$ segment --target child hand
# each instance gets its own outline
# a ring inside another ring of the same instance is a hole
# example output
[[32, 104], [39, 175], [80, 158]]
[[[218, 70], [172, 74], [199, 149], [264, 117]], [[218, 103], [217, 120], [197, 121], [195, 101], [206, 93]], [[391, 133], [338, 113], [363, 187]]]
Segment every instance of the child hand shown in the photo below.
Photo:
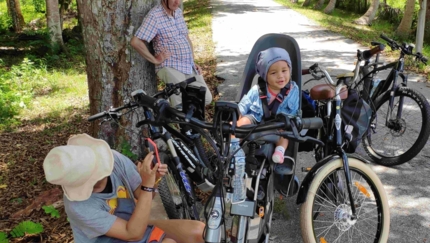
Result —
[[143, 161], [138, 163], [137, 168], [142, 180], [142, 184], [140, 185], [147, 187], [154, 187], [157, 171], [159, 167], [158, 163], [154, 165], [152, 169], [151, 168], [152, 161], [154, 156], [154, 152], [150, 152], [145, 158]]

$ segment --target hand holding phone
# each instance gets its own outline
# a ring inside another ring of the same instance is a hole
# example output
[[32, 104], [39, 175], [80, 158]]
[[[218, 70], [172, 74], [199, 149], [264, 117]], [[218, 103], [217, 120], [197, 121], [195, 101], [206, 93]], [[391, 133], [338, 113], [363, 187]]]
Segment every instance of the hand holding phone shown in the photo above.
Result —
[[145, 146], [147, 147], [150, 152], [154, 152], [154, 157], [152, 163], [154, 166], [157, 162], [160, 166], [161, 162], [159, 156], [158, 149], [154, 141], [149, 138], [145, 138]]

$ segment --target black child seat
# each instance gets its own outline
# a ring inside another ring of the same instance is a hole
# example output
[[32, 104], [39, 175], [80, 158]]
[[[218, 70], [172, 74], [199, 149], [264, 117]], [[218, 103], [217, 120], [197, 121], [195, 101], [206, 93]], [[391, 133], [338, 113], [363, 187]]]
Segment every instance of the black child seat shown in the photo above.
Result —
[[[241, 80], [239, 92], [236, 98], [236, 102], [240, 102], [241, 98], [251, 89], [254, 83], [253, 82], [257, 73], [255, 66], [258, 54], [262, 51], [272, 47], [277, 47], [285, 49], [289, 53], [293, 68], [291, 71], [292, 76], [291, 80], [295, 81], [299, 89], [299, 93], [301, 93], [302, 86], [301, 63], [300, 49], [295, 39], [290, 36], [282, 34], [266, 34], [259, 38], [254, 45], [249, 55]], [[293, 196], [298, 190], [299, 183], [296, 177], [293, 178], [293, 171], [288, 175], [283, 175], [275, 176], [275, 184], [279, 192], [285, 196]], [[297, 142], [290, 141], [286, 153], [287, 156], [293, 158], [292, 164], [296, 159], [299, 145]], [[272, 144], [270, 148], [262, 146], [261, 155], [272, 156], [274, 147]], [[302, 104], [302, 100], [299, 100], [299, 111], [301, 111]], [[301, 112], [299, 114], [301, 117]]]

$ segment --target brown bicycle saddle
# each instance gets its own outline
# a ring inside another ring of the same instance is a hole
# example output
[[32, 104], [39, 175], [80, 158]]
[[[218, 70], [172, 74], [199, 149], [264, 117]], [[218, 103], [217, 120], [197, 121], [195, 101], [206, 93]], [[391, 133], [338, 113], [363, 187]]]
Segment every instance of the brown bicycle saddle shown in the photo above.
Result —
[[[310, 97], [314, 100], [324, 100], [333, 99], [335, 95], [335, 89], [336, 87], [330, 84], [318, 84], [311, 88], [310, 93]], [[339, 95], [342, 101], [348, 97], [347, 87], [345, 86], [343, 87], [342, 87]]]

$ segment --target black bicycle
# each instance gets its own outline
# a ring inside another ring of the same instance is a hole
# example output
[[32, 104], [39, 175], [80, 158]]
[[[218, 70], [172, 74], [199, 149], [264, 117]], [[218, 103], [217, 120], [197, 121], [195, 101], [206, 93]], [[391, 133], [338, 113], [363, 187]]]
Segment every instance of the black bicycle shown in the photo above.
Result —
[[[384, 65], [380, 66], [379, 57], [380, 52], [386, 47], [381, 43], [377, 42], [370, 43], [375, 47], [368, 51], [363, 52], [357, 50], [357, 60], [355, 71], [354, 80], [355, 84], [353, 88], [359, 91], [364, 99], [370, 104], [374, 112], [368, 131], [363, 137], [363, 146], [366, 152], [374, 162], [387, 166], [392, 166], [401, 164], [409, 161], [413, 158], [423, 149], [430, 135], [430, 106], [426, 98], [419, 92], [407, 86], [408, 77], [404, 72], [405, 56], [413, 56], [418, 61], [426, 63], [428, 59], [420, 53], [413, 53], [413, 46], [404, 43], [400, 44], [382, 34], [380, 37], [390, 46], [392, 50], [400, 50], [400, 55], [397, 61]], [[376, 77], [379, 71], [392, 69], [387, 77], [381, 80]], [[373, 62], [369, 61], [372, 54], [377, 54]], [[361, 61], [364, 61], [364, 65], [360, 66]], [[399, 77], [402, 79], [399, 84]]]
[[[203, 192], [211, 191], [214, 187], [212, 174], [214, 169], [208, 159], [199, 133], [186, 124], [176, 127], [165, 124], [158, 123], [155, 119], [153, 111], [142, 105], [144, 118], [136, 124], [137, 127], [146, 126], [145, 132], [142, 136], [155, 141], [159, 145], [162, 139], [169, 149], [159, 151], [159, 157], [162, 162], [167, 164], [169, 173], [160, 182], [158, 188], [160, 196], [167, 214], [170, 219], [191, 219], [200, 220], [201, 206], [195, 194], [195, 186]], [[161, 91], [152, 96], [155, 98], [166, 99], [180, 90], [184, 101], [182, 105], [184, 110], [187, 114], [187, 119], [194, 117], [202, 118], [204, 115], [204, 106], [197, 105], [205, 102], [198, 102], [206, 97], [203, 90], [188, 85], [195, 81], [195, 77], [176, 84], [169, 84]], [[111, 108], [107, 111], [96, 114], [88, 118], [88, 121], [103, 119], [102, 122], [111, 121], [118, 123], [122, 116], [140, 107], [137, 102], [126, 102], [126, 104], [117, 108]]]
[[[216, 182], [213, 192], [206, 205], [206, 228], [204, 234], [205, 242], [230, 242], [225, 240], [228, 236], [232, 242], [240, 243], [249, 242], [269, 242], [272, 216], [274, 205], [274, 190], [277, 184], [272, 161], [264, 153], [264, 146], [278, 141], [281, 136], [297, 142], [311, 141], [323, 145], [322, 141], [299, 134], [302, 129], [319, 129], [322, 124], [321, 118], [300, 119], [281, 114], [273, 121], [262, 124], [236, 127], [239, 112], [237, 103], [231, 102], [216, 102], [214, 121], [210, 123], [194, 118], [188, 119], [185, 113], [170, 107], [168, 102], [162, 99], [155, 99], [147, 95], [141, 90], [133, 93], [134, 100], [142, 107], [148, 107], [153, 110], [157, 117], [156, 122], [147, 121], [154, 125], [177, 123], [186, 123], [192, 126], [204, 136], [217, 154], [217, 166], [214, 175]], [[342, 156], [332, 154], [320, 161], [310, 170], [299, 189], [297, 202], [302, 203], [301, 218], [302, 235], [304, 242], [386, 242], [388, 238], [390, 216], [388, 206], [388, 201], [382, 184], [375, 173], [362, 160], [339, 152]], [[247, 154], [245, 168], [246, 176], [234, 178], [240, 162], [235, 160], [235, 153], [241, 149], [230, 150], [230, 138], [232, 134], [242, 139], [241, 146], [251, 145], [252, 149]], [[242, 179], [246, 185], [246, 193], [241, 200], [234, 202], [228, 207], [224, 196], [226, 192], [241, 194]], [[224, 227], [225, 223], [224, 216], [227, 208], [234, 217], [231, 234], [227, 234]], [[341, 138], [336, 137], [337, 145], [341, 152]], [[340, 103], [340, 98], [335, 100], [337, 107]], [[341, 132], [339, 127], [336, 134], [340, 136]]]

